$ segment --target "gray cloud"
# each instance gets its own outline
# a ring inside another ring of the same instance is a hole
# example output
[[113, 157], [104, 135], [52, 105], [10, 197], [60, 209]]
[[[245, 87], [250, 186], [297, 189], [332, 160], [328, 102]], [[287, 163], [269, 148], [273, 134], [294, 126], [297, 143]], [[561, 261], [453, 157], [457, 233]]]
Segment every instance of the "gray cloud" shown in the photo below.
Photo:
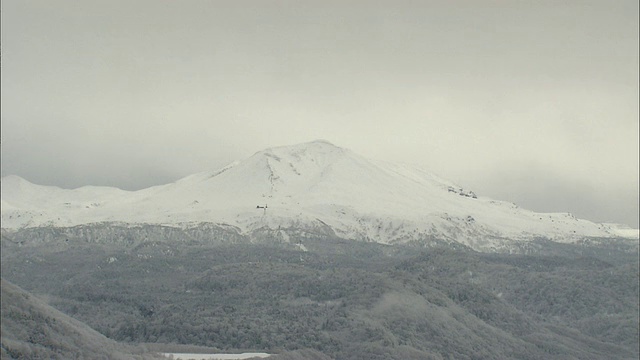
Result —
[[7, 1], [2, 2], [2, 174], [17, 174], [37, 183], [74, 187], [88, 183], [133, 189], [168, 182], [195, 172], [214, 169], [266, 147], [324, 138], [372, 158], [416, 163], [486, 194], [541, 211], [569, 211], [596, 221], [607, 220], [638, 224], [638, 1], [538, 1], [534, 2], [470, 1], [352, 1], [346, 2], [238, 1]]
[[529, 163], [510, 164], [481, 173], [467, 180], [465, 184], [480, 194], [492, 194], [493, 197], [512, 202], [522, 207], [539, 212], [570, 212], [579, 218], [590, 219], [597, 222], [618, 222], [638, 228], [639, 194], [637, 183], [632, 179], [622, 179], [616, 183], [594, 177], [574, 175], [570, 176], [540, 163], [529, 162]]

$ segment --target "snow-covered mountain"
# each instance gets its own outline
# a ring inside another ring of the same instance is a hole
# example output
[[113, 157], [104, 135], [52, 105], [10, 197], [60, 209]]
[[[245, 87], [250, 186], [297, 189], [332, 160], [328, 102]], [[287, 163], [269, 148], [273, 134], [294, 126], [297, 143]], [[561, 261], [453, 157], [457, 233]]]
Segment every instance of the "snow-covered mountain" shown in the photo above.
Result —
[[242, 161], [236, 162], [216, 171], [199, 173], [169, 184], [131, 192], [114, 188], [89, 186], [71, 190], [33, 184], [17, 176], [2, 177], [2, 228], [9, 229], [50, 226], [61, 227], [107, 222], [134, 224], [159, 224], [184, 228], [198, 226], [203, 223], [218, 224], [236, 229], [240, 234], [251, 234], [269, 231], [285, 239], [301, 231], [324, 233], [347, 239], [392, 243], [438, 239], [458, 242], [480, 250], [500, 249], [506, 242], [520, 242], [542, 237], [561, 242], [572, 242], [587, 237], [613, 238], [618, 237], [637, 238], [637, 230], [622, 229], [610, 224], [598, 224], [577, 218], [567, 213], [538, 213], [520, 208], [513, 204], [479, 196], [429, 172], [414, 166], [370, 160], [325, 141], [316, 141], [297, 145], [265, 149]]

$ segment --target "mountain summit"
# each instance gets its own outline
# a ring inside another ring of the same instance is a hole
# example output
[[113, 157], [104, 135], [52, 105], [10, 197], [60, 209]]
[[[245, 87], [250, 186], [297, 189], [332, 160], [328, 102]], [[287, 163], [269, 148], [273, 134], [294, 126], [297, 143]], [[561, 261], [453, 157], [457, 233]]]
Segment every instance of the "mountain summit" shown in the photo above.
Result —
[[158, 224], [181, 227], [208, 223], [234, 227], [241, 234], [272, 232], [285, 239], [292, 235], [319, 233], [340, 238], [387, 243], [419, 242], [434, 239], [461, 243], [479, 250], [495, 250], [510, 242], [519, 242], [542, 238], [569, 243], [587, 237], [618, 237], [615, 227], [579, 219], [570, 214], [538, 213], [522, 209], [513, 204], [482, 197], [453, 183], [415, 166], [371, 160], [322, 140], [297, 145], [269, 148], [218, 170], [194, 174], [173, 183], [132, 192], [102, 187], [87, 187], [71, 190], [35, 185], [15, 176], [3, 177], [2, 182], [2, 226], [6, 229], [49, 226], [62, 227], [104, 222], [116, 222], [134, 224]]

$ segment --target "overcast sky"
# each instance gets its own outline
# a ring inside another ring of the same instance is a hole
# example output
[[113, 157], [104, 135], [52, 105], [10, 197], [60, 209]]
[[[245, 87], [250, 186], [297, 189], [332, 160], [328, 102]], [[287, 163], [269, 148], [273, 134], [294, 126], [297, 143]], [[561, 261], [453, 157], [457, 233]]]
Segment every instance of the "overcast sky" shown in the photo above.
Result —
[[518, 0], [366, 1], [157, 1], [62, 1], [2, 0], [2, 76], [1, 85], [2, 175], [17, 174], [34, 183], [71, 188], [89, 184], [135, 189], [166, 183], [196, 172], [213, 170], [269, 147], [323, 139], [370, 158], [418, 164], [481, 195], [509, 201], [536, 211], [567, 212], [598, 222], [612, 221], [638, 227], [638, 117], [638, 0], [522, 1]]

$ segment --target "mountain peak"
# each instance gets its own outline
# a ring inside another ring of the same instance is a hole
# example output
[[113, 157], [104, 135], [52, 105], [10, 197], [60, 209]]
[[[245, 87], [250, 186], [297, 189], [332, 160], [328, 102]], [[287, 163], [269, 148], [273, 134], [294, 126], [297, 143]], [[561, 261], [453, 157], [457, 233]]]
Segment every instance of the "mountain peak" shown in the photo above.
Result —
[[3, 176], [0, 180], [4, 183], [26, 183], [31, 184], [30, 182], [23, 178], [17, 175], [12, 175]]
[[272, 147], [256, 153], [254, 156], [269, 158], [277, 162], [284, 162], [289, 163], [293, 166], [303, 163], [314, 163], [318, 166], [325, 166], [343, 157], [349, 151], [334, 145], [326, 140], [316, 140], [314, 141], [285, 146]]
[[[3, 178], [2, 195], [2, 225], [14, 228], [47, 224], [65, 225], [112, 221], [174, 225], [197, 222], [209, 222], [232, 225], [248, 233], [258, 228], [273, 229], [314, 227], [321, 223], [339, 237], [389, 243], [413, 241], [427, 238], [450, 239], [482, 250], [506, 245], [498, 239], [530, 239], [540, 237], [571, 240], [583, 236], [601, 237], [620, 236], [608, 227], [560, 214], [542, 214], [516, 208], [511, 204], [480, 197], [426, 171], [410, 165], [390, 163], [371, 160], [322, 139], [293, 145], [268, 148], [221, 170], [187, 177], [175, 183], [131, 193], [99, 188], [83, 188], [69, 191], [46, 187], [8, 186], [6, 182], [21, 182], [17, 177]], [[256, 211], [256, 205], [267, 206], [270, 210]]]
[[308, 144], [314, 144], [328, 146], [337, 147], [332, 143], [324, 139], [317, 139], [307, 143]]
[[271, 147], [264, 150], [261, 152], [272, 152], [276, 151], [281, 152], [290, 152], [313, 151], [328, 151], [345, 150], [341, 148], [326, 140], [319, 139], [313, 141], [283, 146]]
[[16, 175], [8, 175], [1, 178], [0, 181], [3, 192], [6, 190], [13, 191], [22, 188], [28, 188], [35, 187], [38, 186], [21, 177]]

